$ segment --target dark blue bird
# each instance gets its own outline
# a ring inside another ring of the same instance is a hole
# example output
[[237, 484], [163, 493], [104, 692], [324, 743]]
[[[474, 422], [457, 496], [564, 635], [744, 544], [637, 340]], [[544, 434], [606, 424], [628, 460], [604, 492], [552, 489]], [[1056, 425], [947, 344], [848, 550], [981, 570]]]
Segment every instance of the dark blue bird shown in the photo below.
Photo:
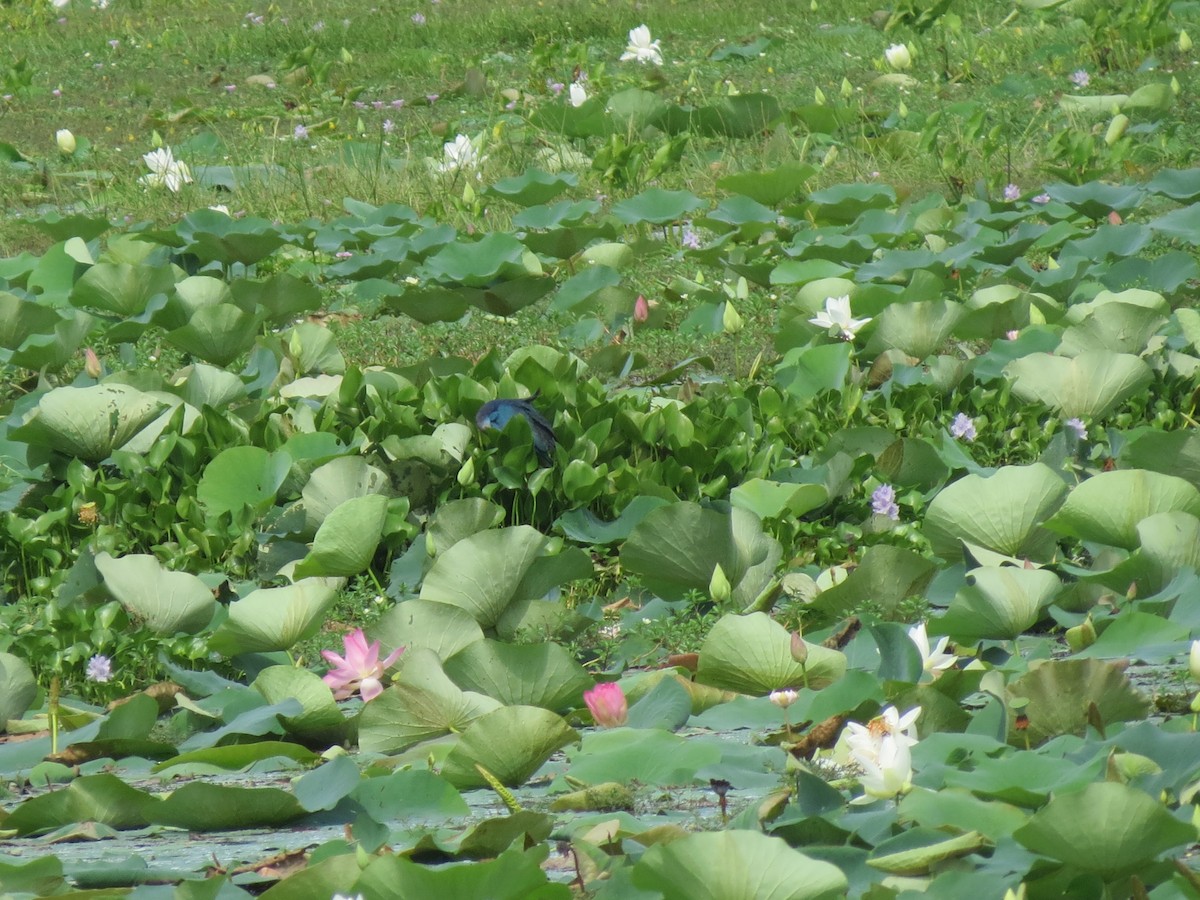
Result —
[[486, 402], [479, 410], [476, 417], [476, 423], [479, 430], [498, 429], [502, 430], [515, 414], [525, 418], [532, 432], [534, 448], [539, 461], [544, 466], [552, 466], [553, 454], [556, 443], [556, 437], [551, 423], [530, 402], [538, 397], [540, 390], [528, 399], [498, 399]]

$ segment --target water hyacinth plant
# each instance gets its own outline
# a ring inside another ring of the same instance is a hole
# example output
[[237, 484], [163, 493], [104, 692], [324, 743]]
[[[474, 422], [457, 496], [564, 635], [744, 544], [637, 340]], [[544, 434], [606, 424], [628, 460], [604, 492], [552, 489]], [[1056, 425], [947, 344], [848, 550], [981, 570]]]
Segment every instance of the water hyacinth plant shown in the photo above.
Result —
[[[1194, 119], [1196, 9], [1184, 3], [1109, 4], [1095, 16], [1063, 3], [846, 4], [797, 9], [769, 3], [656, 5], [643, 25], [621, 4], [419, 3], [384, 16], [347, 1], [232, 6], [0, 4], [7, 54], [0, 69], [0, 573], [0, 884], [10, 893], [57, 896], [104, 881], [104, 890], [191, 891], [383, 898], [432, 895], [736, 897], [953, 896], [1191, 897], [1200, 757], [1194, 665], [1200, 534], [1200, 456], [1193, 411], [1200, 360]], [[311, 852], [276, 858], [280, 828], [304, 830]]]

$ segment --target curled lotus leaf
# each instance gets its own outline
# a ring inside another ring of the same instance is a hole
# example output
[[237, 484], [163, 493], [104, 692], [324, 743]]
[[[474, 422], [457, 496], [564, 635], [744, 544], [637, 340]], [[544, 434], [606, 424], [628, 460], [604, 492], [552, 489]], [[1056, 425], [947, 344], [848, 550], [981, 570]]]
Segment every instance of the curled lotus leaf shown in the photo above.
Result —
[[164, 402], [133, 387], [115, 383], [82, 387], [60, 387], [47, 392], [23, 424], [11, 432], [13, 438], [33, 444], [43, 445], [89, 462], [98, 462], [107, 458], [156, 418], [167, 407]]

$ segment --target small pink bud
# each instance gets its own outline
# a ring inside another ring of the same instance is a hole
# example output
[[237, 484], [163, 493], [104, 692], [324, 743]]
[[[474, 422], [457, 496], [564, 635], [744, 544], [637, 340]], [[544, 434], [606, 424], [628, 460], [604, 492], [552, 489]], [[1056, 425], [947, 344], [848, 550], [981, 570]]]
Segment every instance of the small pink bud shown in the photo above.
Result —
[[635, 321], [641, 323], [647, 321], [649, 316], [649, 305], [644, 295], [639, 294], [635, 302], [633, 316]]
[[620, 686], [614, 682], [597, 684], [591, 691], [585, 691], [583, 697], [597, 725], [607, 728], [619, 727], [627, 723], [627, 700]]
[[102, 367], [97, 355], [92, 348], [85, 348], [85, 371], [88, 376], [94, 379], [98, 379], [102, 373]]
[[1108, 222], [1113, 225], [1120, 225], [1123, 221], [1121, 215], [1117, 211], [1113, 210], [1108, 215]]
[[807, 645], [799, 631], [791, 634], [791, 655], [796, 662], [802, 665], [806, 663], [808, 656], [808, 650]]

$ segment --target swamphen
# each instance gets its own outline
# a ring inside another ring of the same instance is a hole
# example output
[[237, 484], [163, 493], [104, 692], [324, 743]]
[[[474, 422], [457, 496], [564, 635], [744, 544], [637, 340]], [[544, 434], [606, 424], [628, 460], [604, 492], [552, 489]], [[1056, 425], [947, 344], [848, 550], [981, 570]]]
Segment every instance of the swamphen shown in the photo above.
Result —
[[557, 440], [551, 424], [530, 402], [539, 396], [540, 390], [528, 399], [497, 399], [486, 402], [479, 410], [476, 417], [476, 423], [479, 430], [503, 429], [515, 414], [525, 418], [531, 429], [535, 452], [542, 466], [552, 466], [552, 455]]

